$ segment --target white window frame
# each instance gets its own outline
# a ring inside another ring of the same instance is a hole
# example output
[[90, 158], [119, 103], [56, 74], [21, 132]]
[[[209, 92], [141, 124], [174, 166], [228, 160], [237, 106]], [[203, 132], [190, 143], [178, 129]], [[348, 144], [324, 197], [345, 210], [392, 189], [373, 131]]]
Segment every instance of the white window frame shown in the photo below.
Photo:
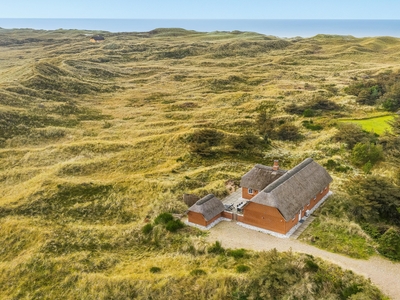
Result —
[[253, 194], [253, 189], [249, 188], [248, 187], [248, 192], [249, 194]]

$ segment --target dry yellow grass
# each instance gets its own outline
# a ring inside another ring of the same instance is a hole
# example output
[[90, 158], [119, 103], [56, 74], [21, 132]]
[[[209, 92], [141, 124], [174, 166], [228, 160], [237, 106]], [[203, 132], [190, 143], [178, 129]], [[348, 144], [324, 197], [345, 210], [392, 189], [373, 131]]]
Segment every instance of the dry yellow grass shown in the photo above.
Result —
[[[166, 285], [175, 287], [189, 283], [201, 291], [203, 299], [214, 289], [216, 299], [222, 299], [234, 282], [246, 282], [245, 275], [235, 274], [233, 258], [227, 258], [225, 270], [217, 258], [198, 258], [187, 251], [201, 247], [201, 240], [193, 240], [194, 231], [181, 236], [153, 237], [168, 246], [143, 245], [140, 230], [146, 217], [152, 218], [163, 211], [183, 213], [186, 209], [181, 200], [182, 193], [196, 193], [202, 195], [212, 192], [221, 195], [226, 193], [225, 182], [230, 179], [236, 180], [255, 163], [269, 164], [278, 157], [283, 168], [290, 168], [308, 155], [323, 163], [333, 155], [343, 159], [346, 154], [329, 140], [335, 131], [330, 115], [315, 118], [326, 126], [322, 132], [301, 131], [306, 138], [296, 143], [275, 141], [261, 153], [242, 155], [223, 152], [211, 158], [200, 158], [190, 153], [186, 139], [188, 135], [201, 128], [215, 128], [228, 136], [249, 132], [258, 133], [254, 123], [261, 107], [275, 106], [277, 110], [269, 110], [276, 117], [289, 117], [283, 108], [291, 102], [302, 104], [317, 94], [330, 94], [328, 84], [337, 87], [337, 95], [330, 95], [335, 102], [346, 106], [343, 115], [353, 116], [364, 112], [343, 90], [355, 76], [361, 77], [399, 68], [400, 41], [396, 39], [371, 38], [361, 39], [319, 36], [309, 39], [279, 40], [255, 34], [164, 32], [149, 34], [107, 34], [105, 44], [90, 44], [84, 32], [74, 31], [35, 32], [31, 31], [9, 31], [1, 29], [0, 34], [7, 42], [0, 50], [0, 113], [14, 113], [10, 127], [16, 133], [0, 141], [0, 193], [1, 240], [10, 241], [9, 250], [0, 253], [0, 282], [6, 282], [9, 275], [16, 285], [0, 288], [6, 299], [61, 296], [67, 292], [67, 298], [81, 293], [97, 299], [107, 299], [107, 289], [113, 290], [113, 298], [134, 296], [122, 291], [134, 283], [143, 294], [167, 290]], [[203, 268], [210, 277], [186, 280], [188, 269]], [[38, 287], [27, 283], [27, 272], [34, 272]], [[151, 266], [158, 266], [163, 270], [161, 275], [148, 273]], [[46, 278], [58, 272], [52, 279], [56, 287], [45, 283]], [[30, 36], [37, 38], [37, 42], [21, 42]], [[301, 126], [302, 117], [294, 117], [294, 123]], [[343, 174], [334, 174], [335, 179], [341, 180]], [[60, 249], [49, 248], [50, 241]], [[24, 276], [19, 285], [18, 275]], [[73, 285], [76, 290], [66, 292]]]

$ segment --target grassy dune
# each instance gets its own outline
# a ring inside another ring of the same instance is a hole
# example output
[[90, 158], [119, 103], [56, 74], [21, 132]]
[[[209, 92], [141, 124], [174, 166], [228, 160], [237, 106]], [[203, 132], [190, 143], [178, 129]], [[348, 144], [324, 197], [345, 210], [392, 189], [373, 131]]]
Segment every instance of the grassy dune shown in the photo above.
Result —
[[[363, 38], [319, 35], [313, 38], [280, 39], [254, 33], [230, 32], [201, 33], [176, 29], [157, 29], [147, 33], [104, 33], [106, 41], [100, 44], [89, 43], [86, 31], [44, 31], [0, 29], [0, 242], [0, 293], [4, 299], [75, 298], [96, 299], [168, 299], [250, 299], [258, 291], [261, 298], [288, 297], [297, 298], [314, 293], [315, 298], [335, 298], [358, 293], [381, 299], [382, 295], [361, 278], [320, 261], [300, 255], [249, 252], [250, 273], [238, 273], [235, 267], [246, 262], [223, 253], [210, 253], [197, 230], [185, 228], [174, 234], [156, 226], [148, 237], [140, 229], [161, 212], [184, 213], [186, 208], [181, 199], [183, 193], [227, 195], [226, 181], [236, 181], [256, 163], [269, 164], [279, 158], [282, 168], [289, 169], [306, 157], [312, 157], [322, 164], [332, 157], [350, 166], [348, 153], [330, 139], [336, 132], [336, 117], [354, 118], [376, 113], [375, 108], [358, 106], [343, 90], [355, 77], [372, 76], [382, 71], [399, 70], [400, 40], [392, 38]], [[256, 120], [261, 110], [267, 110], [276, 122], [288, 120], [299, 127], [303, 139], [294, 142], [273, 140], [257, 149], [236, 150], [226, 141], [247, 133], [258, 135]], [[287, 113], [284, 108], [291, 103], [302, 105], [320, 95], [335, 102], [341, 109], [333, 113], [322, 112], [313, 118], [314, 124], [322, 124], [322, 130], [312, 131], [301, 125], [307, 118]], [[287, 275], [287, 283], [298, 283], [286, 293], [281, 287], [258, 282], [263, 275], [256, 267], [261, 262], [275, 267], [274, 258], [299, 269], [297, 276]], [[188, 141], [192, 133], [205, 128], [215, 129], [224, 135], [224, 143], [213, 148], [213, 156], [203, 157], [191, 153]], [[348, 174], [333, 171], [333, 189], [337, 189]], [[324, 276], [338, 276], [339, 285], [324, 283]], [[374, 171], [385, 169], [389, 176], [394, 169], [381, 163]], [[150, 267], [160, 267], [161, 273], [150, 273]], [[304, 275], [311, 278], [308, 282], [298, 278]]]

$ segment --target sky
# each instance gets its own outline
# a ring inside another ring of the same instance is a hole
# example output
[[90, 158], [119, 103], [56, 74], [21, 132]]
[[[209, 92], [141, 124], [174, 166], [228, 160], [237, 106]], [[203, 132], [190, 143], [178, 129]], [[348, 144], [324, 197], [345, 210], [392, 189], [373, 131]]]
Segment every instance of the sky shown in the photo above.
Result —
[[66, 0], [62, 1], [56, 0], [0, 0], [0, 18], [99, 18], [122, 19], [399, 19], [400, 7], [400, 0]]

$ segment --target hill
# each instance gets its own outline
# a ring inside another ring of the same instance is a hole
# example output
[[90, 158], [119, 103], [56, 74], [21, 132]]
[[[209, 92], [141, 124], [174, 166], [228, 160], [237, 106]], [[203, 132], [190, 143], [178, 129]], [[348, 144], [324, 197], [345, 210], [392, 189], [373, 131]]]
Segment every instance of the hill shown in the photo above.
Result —
[[[363, 201], [368, 186], [384, 185], [396, 194], [400, 180], [398, 163], [400, 144], [395, 134], [385, 133], [378, 136], [356, 127], [341, 127], [338, 118], [354, 119], [387, 115], [387, 108], [396, 108], [398, 98], [396, 82], [399, 68], [400, 40], [392, 38], [363, 38], [318, 35], [312, 38], [281, 39], [248, 32], [221, 32], [201, 33], [179, 29], [157, 29], [144, 33], [100, 33], [106, 37], [103, 43], [89, 43], [89, 36], [97, 32], [67, 30], [45, 31], [0, 29], [0, 242], [0, 291], [4, 299], [31, 298], [139, 299], [186, 298], [251, 299], [255, 297], [272, 298], [302, 298], [312, 292], [315, 298], [383, 299], [382, 295], [364, 279], [306, 255], [270, 252], [266, 253], [224, 249], [217, 245], [206, 245], [201, 231], [185, 227], [174, 233], [153, 221], [162, 213], [182, 214], [187, 209], [181, 199], [183, 193], [227, 195], [226, 181], [238, 183], [240, 177], [256, 163], [270, 165], [275, 158], [287, 170], [309, 156], [329, 168], [335, 180], [332, 187], [336, 195], [320, 212], [314, 227], [303, 234], [303, 240], [323, 248], [355, 257], [367, 258], [377, 252], [393, 260], [400, 259], [396, 253], [400, 246], [399, 198]], [[381, 155], [374, 161], [363, 145], [379, 147]], [[359, 95], [365, 89], [374, 103], [364, 104]], [[335, 245], [328, 241], [332, 233], [338, 241]], [[376, 94], [370, 89], [378, 85], [382, 88]], [[399, 125], [393, 122], [393, 133]]]

